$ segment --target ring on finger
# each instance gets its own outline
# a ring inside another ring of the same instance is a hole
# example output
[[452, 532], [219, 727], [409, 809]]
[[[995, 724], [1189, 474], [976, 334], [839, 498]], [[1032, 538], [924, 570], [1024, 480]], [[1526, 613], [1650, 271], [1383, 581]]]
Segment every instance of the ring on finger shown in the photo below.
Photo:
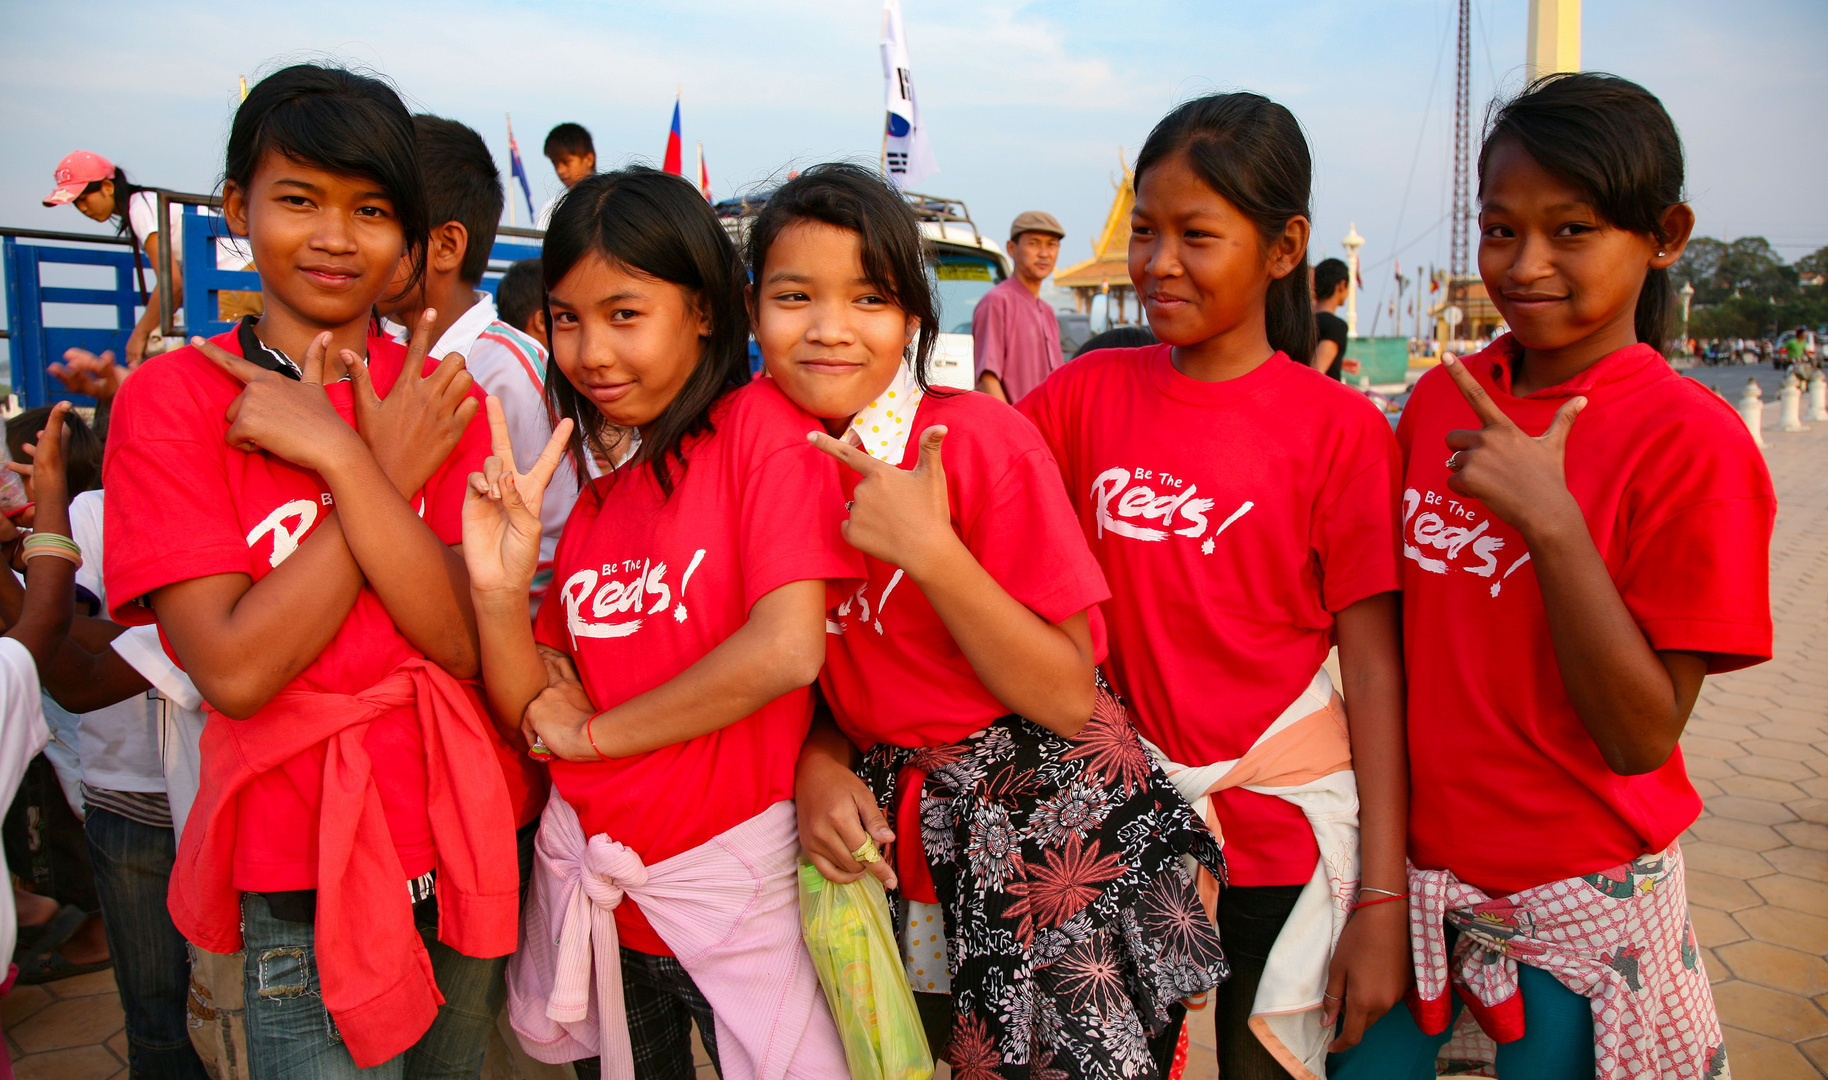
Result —
[[551, 756], [551, 752], [538, 734], [535, 734], [531, 742], [529, 753], [538, 756]]
[[874, 840], [866, 839], [862, 845], [851, 853], [853, 859], [864, 865], [881, 861], [881, 852]]
[[1323, 993], [1323, 998], [1328, 1000], [1339, 1001], [1344, 999], [1340, 996]]
[[1453, 452], [1446, 460], [1445, 467], [1450, 471], [1458, 472], [1464, 465], [1463, 458], [1465, 451], [1461, 450]]

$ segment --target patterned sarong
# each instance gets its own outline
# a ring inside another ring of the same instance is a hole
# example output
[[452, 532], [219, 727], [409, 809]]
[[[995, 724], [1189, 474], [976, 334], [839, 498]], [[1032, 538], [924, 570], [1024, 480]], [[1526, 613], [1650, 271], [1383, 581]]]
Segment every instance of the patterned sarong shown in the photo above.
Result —
[[[1591, 1000], [1596, 1040], [1596, 1076], [1601, 1080], [1652, 1077], [1729, 1077], [1721, 1028], [1688, 914], [1683, 865], [1677, 844], [1600, 873], [1572, 877], [1494, 900], [1449, 872], [1410, 869], [1410, 917], [1417, 983], [1408, 1003], [1421, 1030], [1434, 1035], [1446, 1029], [1451, 1013], [1449, 978], [1483, 1030], [1498, 1042], [1512, 1042], [1524, 1034], [1523, 1008], [1518, 993], [1516, 964], [1522, 962], [1555, 976], [1563, 985]], [[1445, 922], [1460, 931], [1451, 964], [1445, 949]]]
[[[922, 839], [946, 926], [955, 1026], [947, 1055], [957, 1080], [1021, 1077], [1050, 1080], [1139, 1080], [1157, 1076], [1147, 1039], [1163, 1029], [1174, 1001], [1204, 992], [1228, 978], [1229, 970], [1182, 854], [1192, 855], [1222, 883], [1225, 867], [1217, 842], [1146, 752], [1118, 701], [1101, 691], [1093, 718], [1077, 738], [1065, 739], [1019, 716], [1008, 716], [948, 747], [909, 749], [880, 744], [867, 752], [860, 772], [891, 820], [899, 820], [897, 799], [918, 794]], [[926, 777], [918, 792], [898, 792], [905, 769]]]

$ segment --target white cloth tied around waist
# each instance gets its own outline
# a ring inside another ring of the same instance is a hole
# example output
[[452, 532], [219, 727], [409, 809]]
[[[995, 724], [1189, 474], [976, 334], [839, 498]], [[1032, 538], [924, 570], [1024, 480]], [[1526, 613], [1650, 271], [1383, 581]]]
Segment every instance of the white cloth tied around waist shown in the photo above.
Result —
[[[1217, 835], [1221, 830], [1211, 802], [1213, 793], [1234, 787], [1282, 798], [1300, 808], [1314, 832], [1320, 852], [1316, 867], [1273, 945], [1251, 1011], [1250, 1026], [1264, 1046], [1292, 1076], [1305, 1080], [1325, 1077], [1326, 1048], [1333, 1035], [1321, 1022], [1330, 959], [1347, 921], [1359, 881], [1358, 797], [1343, 706], [1324, 667], [1240, 758], [1196, 767], [1175, 763], [1151, 744], [1170, 779]], [[1201, 892], [1211, 916], [1217, 893], [1216, 884], [1201, 871]]]
[[704, 995], [714, 1011], [720, 1063], [726, 1080], [780, 1080], [785, 1077], [840, 1078], [848, 1075], [841, 1044], [801, 936], [797, 884], [798, 840], [793, 803], [784, 801], [688, 852], [651, 865], [601, 832], [586, 839], [575, 811], [554, 789], [542, 817], [519, 948], [508, 966], [510, 1020], [530, 1057], [558, 1064], [597, 1055], [607, 1080], [635, 1080], [621, 979], [620, 950], [614, 908], [631, 897]]

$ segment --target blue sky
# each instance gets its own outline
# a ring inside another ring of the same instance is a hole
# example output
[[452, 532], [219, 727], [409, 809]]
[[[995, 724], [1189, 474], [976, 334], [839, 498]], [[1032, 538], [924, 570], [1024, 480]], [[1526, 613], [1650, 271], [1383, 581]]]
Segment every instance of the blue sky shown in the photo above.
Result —
[[[253, 77], [291, 60], [328, 58], [365, 66], [392, 78], [413, 108], [458, 118], [482, 131], [506, 174], [505, 113], [511, 112], [539, 203], [557, 186], [537, 148], [551, 124], [574, 119], [593, 130], [603, 165], [660, 160], [676, 87], [683, 84], [686, 146], [702, 140], [718, 196], [765, 183], [790, 167], [833, 158], [875, 161], [882, 126], [878, 0], [677, 1], [662, 4], [465, 2], [267, 4], [239, 25], [220, 2], [36, 4], [0, 1], [0, 223], [43, 228], [92, 229], [72, 208], [40, 208], [56, 160], [73, 148], [108, 155], [140, 181], [196, 191], [215, 184], [239, 74]], [[1109, 205], [1120, 153], [1132, 157], [1152, 124], [1179, 100], [1216, 89], [1253, 88], [1290, 106], [1308, 129], [1316, 160], [1314, 255], [1335, 254], [1350, 222], [1363, 234], [1369, 306], [1376, 306], [1394, 254], [1406, 266], [1445, 261], [1453, 64], [1451, 37], [1454, 0], [1283, 3], [904, 0], [913, 67], [941, 171], [922, 188], [966, 200], [983, 229], [999, 232], [1022, 209], [1050, 209], [1069, 230], [1062, 263], [1083, 259]], [[1798, 0], [1723, 5], [1702, 0], [1594, 0], [1585, 6], [1583, 66], [1634, 77], [1663, 97], [1686, 137], [1691, 191], [1704, 235], [1766, 235], [1791, 259], [1828, 244], [1828, 4]], [[1522, 82], [1527, 0], [1474, 0], [1474, 108]]]

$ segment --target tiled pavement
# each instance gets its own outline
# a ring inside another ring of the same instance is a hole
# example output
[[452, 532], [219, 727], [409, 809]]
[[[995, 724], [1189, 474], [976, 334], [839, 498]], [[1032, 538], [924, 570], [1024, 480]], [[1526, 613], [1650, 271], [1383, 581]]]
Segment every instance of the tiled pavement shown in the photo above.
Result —
[[[1682, 744], [1691, 775], [1708, 808], [1684, 840], [1694, 925], [1705, 952], [1735, 1074], [1742, 1080], [1828, 1077], [1828, 813], [1828, 421], [1791, 435], [1778, 431], [1776, 379], [1768, 369], [1732, 368], [1696, 372], [1736, 402], [1750, 373], [1765, 386], [1767, 457], [1781, 502], [1771, 560], [1777, 656], [1767, 665], [1708, 679]], [[18, 987], [0, 1005], [8, 1049], [20, 1080], [96, 1080], [125, 1074], [121, 1013], [110, 975], [101, 973], [40, 987]], [[1188, 1080], [1216, 1077], [1209, 1014], [1193, 1015]], [[491, 1062], [490, 1080], [518, 1077], [520, 1073], [499, 1058]], [[713, 1076], [700, 1051], [700, 1080]]]

